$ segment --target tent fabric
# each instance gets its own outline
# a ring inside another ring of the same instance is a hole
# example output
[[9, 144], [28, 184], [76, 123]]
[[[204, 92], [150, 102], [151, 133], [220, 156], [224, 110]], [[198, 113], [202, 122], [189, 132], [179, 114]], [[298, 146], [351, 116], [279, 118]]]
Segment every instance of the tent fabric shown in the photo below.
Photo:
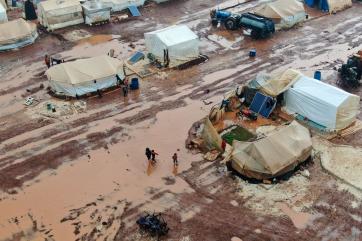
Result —
[[360, 97], [349, 93], [333, 86], [305, 76], [301, 76], [295, 84], [290, 89], [285, 92], [286, 111], [299, 114], [320, 125], [323, 126], [329, 130], [339, 130], [347, 127], [354, 122], [359, 112], [360, 104]]
[[303, 3], [297, 0], [276, 0], [278, 1], [269, 2], [261, 6], [255, 10], [256, 14], [270, 18], [277, 24], [277, 27], [284, 28], [289, 28], [300, 22], [304, 21], [306, 17], [306, 14]]
[[47, 28], [50, 31], [69, 26], [79, 24], [84, 22], [83, 14], [81, 5], [78, 0], [47, 0], [49, 1], [40, 2], [38, 5], [38, 17], [40, 24]]
[[146, 0], [101, 0], [105, 3], [107, 3], [111, 5], [112, 7], [112, 12], [116, 12], [128, 9], [129, 6], [134, 6], [139, 7], [144, 5], [145, 1]]
[[1, 3], [0, 5], [0, 23], [3, 23], [8, 21], [6, 9], [6, 7], [4, 7]]
[[203, 125], [203, 129], [201, 135], [201, 136], [204, 141], [205, 147], [209, 150], [211, 150], [216, 149], [220, 151], [222, 150], [221, 146], [222, 142], [222, 140], [216, 129], [215, 129], [210, 120], [207, 116], [204, 120]]
[[261, 91], [266, 94], [275, 97], [284, 92], [288, 89], [301, 77], [301, 73], [297, 71], [292, 69], [288, 69], [282, 73], [279, 73], [270, 75], [265, 73], [261, 73], [257, 75], [256, 80], [257, 83], [260, 90]]
[[12, 21], [11, 21], [0, 24], [0, 51], [9, 50], [15, 48], [19, 48], [29, 44], [33, 43], [38, 36], [38, 35], [35, 23], [27, 22], [23, 19], [17, 19]]
[[335, 12], [343, 10], [352, 6], [352, 0], [327, 0], [329, 11], [330, 12]]
[[145, 39], [147, 50], [151, 53], [162, 63], [164, 62], [164, 51], [167, 50], [170, 61], [169, 66], [174, 67], [199, 57], [199, 39], [197, 35], [193, 32], [185, 25], [175, 25], [164, 29], [153, 31], [154, 32], [145, 33]]
[[6, 11], [7, 9], [7, 7], [6, 0], [0, 0], [0, 6], [1, 4]]
[[108, 88], [117, 85], [117, 75], [120, 79], [124, 79], [123, 68], [123, 63], [119, 60], [105, 55], [86, 59], [82, 59], [72, 62], [68, 62], [53, 66], [49, 69], [46, 72], [51, 87], [55, 92], [70, 96], [79, 96], [96, 91], [100, 89]]
[[110, 21], [110, 16], [111, 6], [108, 4], [101, 2], [89, 1], [82, 4], [82, 7], [84, 11], [85, 19], [85, 23], [90, 25], [94, 23], [106, 21]]
[[312, 147], [312, 142], [309, 130], [294, 120], [291, 124], [271, 133], [264, 138], [253, 142], [243, 142], [235, 140], [233, 142], [233, 149], [231, 159], [231, 165], [234, 170], [247, 177], [261, 180], [276, 177], [294, 169], [299, 164], [307, 159], [311, 155]]

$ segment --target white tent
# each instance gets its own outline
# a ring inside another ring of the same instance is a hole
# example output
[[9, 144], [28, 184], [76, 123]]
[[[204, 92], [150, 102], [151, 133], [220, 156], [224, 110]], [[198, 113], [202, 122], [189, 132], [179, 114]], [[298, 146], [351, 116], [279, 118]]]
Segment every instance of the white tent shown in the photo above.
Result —
[[8, 21], [6, 10], [6, 9], [0, 2], [0, 23], [3, 23]]
[[50, 31], [61, 28], [82, 23], [84, 22], [81, 5], [78, 0], [47, 0], [49, 1], [40, 2], [38, 5], [38, 17], [40, 24], [47, 28]]
[[8, 50], [22, 47], [33, 43], [38, 36], [38, 35], [35, 23], [27, 22], [23, 19], [17, 19], [11, 21], [0, 24], [0, 51], [4, 51]]
[[6, 6], [7, 0], [0, 0], [0, 5], [2, 5], [3, 6], [6, 11], [7, 9], [7, 4]]
[[116, 12], [121, 11], [126, 9], [130, 6], [135, 6], [140, 7], [138, 6], [143, 6], [145, 2], [145, 0], [101, 0], [105, 3], [107, 3], [111, 5], [112, 7], [112, 12]]
[[169, 62], [169, 66], [173, 67], [189, 61], [199, 57], [199, 39], [197, 35], [193, 32], [185, 25], [175, 25], [164, 29], [153, 31], [154, 32], [145, 33], [145, 39], [147, 50], [151, 53], [162, 63], [166, 62], [165, 57], [165, 53], [168, 52]]
[[323, 126], [330, 130], [339, 130], [347, 127], [354, 122], [359, 112], [360, 104], [360, 97], [349, 93], [330, 85], [314, 79], [302, 75], [295, 84], [290, 89], [285, 92], [285, 98], [286, 108], [288, 112], [299, 114], [318, 124]]
[[124, 79], [123, 64], [120, 60], [105, 55], [86, 59], [82, 59], [71, 62], [67, 62], [53, 66], [45, 72], [46, 74], [53, 92], [59, 95], [71, 96], [73, 97], [80, 96], [100, 90], [112, 87], [118, 85], [117, 76], [121, 79]]
[[278, 1], [269, 2], [261, 6], [255, 10], [256, 14], [270, 18], [276, 23], [276, 27], [283, 28], [289, 28], [300, 22], [304, 21], [306, 18], [306, 14], [303, 3], [297, 0], [276, 0]]
[[312, 142], [309, 130], [295, 121], [289, 125], [269, 134], [265, 138], [252, 142], [233, 141], [233, 149], [231, 159], [231, 164], [233, 168], [241, 174], [250, 178], [260, 179], [259, 180], [272, 178], [283, 174], [294, 169], [299, 164], [307, 159], [311, 155], [312, 147]]

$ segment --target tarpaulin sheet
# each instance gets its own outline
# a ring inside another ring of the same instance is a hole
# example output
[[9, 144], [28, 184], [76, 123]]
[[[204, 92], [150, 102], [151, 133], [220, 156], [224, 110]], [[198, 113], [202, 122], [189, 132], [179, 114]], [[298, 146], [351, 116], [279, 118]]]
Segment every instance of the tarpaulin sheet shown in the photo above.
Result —
[[136, 17], [141, 16], [141, 14], [137, 7], [137, 6], [132, 5], [128, 7], [129, 10], [132, 16]]

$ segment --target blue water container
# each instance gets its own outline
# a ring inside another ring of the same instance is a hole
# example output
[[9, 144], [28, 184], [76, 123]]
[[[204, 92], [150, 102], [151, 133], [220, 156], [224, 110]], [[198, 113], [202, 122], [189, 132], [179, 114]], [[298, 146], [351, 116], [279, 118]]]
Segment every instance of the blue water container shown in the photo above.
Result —
[[252, 49], [251, 51], [250, 49], [249, 56], [250, 57], [256, 57], [256, 49]]
[[133, 90], [139, 89], [139, 79], [137, 78], [132, 78], [131, 80], [130, 89]]
[[314, 79], [321, 80], [321, 76], [322, 78], [321, 73], [320, 71], [319, 71], [315, 71], [314, 75]]

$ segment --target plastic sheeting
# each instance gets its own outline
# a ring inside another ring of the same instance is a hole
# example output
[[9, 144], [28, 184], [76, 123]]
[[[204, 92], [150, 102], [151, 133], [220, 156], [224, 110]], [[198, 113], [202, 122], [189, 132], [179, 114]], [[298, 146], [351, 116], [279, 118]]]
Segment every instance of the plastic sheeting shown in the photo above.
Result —
[[70, 96], [80, 96], [85, 94], [94, 92], [100, 89], [108, 88], [117, 85], [117, 75], [120, 79], [124, 79], [123, 67], [123, 63], [119, 60], [105, 55], [87, 59], [82, 59], [72, 62], [68, 62], [53, 66], [48, 70], [46, 72], [51, 87], [55, 93]]
[[193, 32], [185, 25], [176, 25], [163, 29], [154, 31], [154, 32], [145, 33], [145, 39], [147, 50], [155, 56], [162, 64], [164, 61], [164, 51], [167, 49], [170, 61], [169, 66], [174, 67], [186, 62], [190, 61], [199, 57], [199, 40], [197, 35]]
[[335, 12], [343, 10], [352, 6], [352, 0], [327, 0], [328, 4], [329, 12]]
[[289, 28], [300, 22], [304, 21], [306, 18], [306, 13], [304, 8], [303, 3], [297, 0], [279, 0], [267, 3], [256, 9], [255, 13], [262, 16], [273, 19], [273, 20], [279, 28]]
[[102, 2], [110, 4], [112, 7], [112, 12], [116, 12], [121, 11], [127, 9], [130, 5], [135, 6], [140, 7], [138, 6], [143, 6], [145, 2], [145, 0], [102, 0]]
[[205, 147], [209, 150], [211, 150], [216, 149], [221, 151], [222, 150], [221, 146], [222, 142], [222, 140], [220, 136], [212, 124], [209, 118], [207, 116], [204, 120], [202, 134], [201, 132], [201, 137], [204, 141]]
[[0, 3], [0, 23], [3, 23], [8, 21], [6, 10], [4, 6]]
[[17, 19], [15, 20], [0, 24], [0, 51], [11, 50], [9, 49], [19, 48], [33, 43], [38, 36], [35, 23], [27, 22], [23, 19]]
[[256, 78], [256, 83], [258, 84], [258, 88], [264, 93], [271, 96], [275, 97], [284, 92], [288, 89], [302, 76], [300, 72], [297, 71], [292, 69], [289, 69], [282, 73], [273, 74], [259, 73]]
[[78, 0], [47, 0], [49, 1], [40, 2], [38, 5], [38, 17], [40, 24], [47, 28], [50, 31], [57, 29], [62, 28], [73, 25], [76, 25], [84, 22], [83, 13], [81, 5]]
[[233, 140], [233, 150], [231, 158], [231, 164], [233, 168], [241, 174], [250, 178], [260, 179], [259, 180], [272, 178], [283, 174], [294, 169], [299, 164], [307, 159], [311, 155], [312, 147], [312, 142], [309, 130], [295, 121], [289, 125], [278, 130], [261, 139], [254, 142], [244, 142]]
[[359, 112], [360, 104], [360, 97], [349, 93], [335, 87], [314, 79], [302, 75], [295, 84], [290, 89], [285, 92], [286, 111], [299, 114], [320, 125], [330, 130], [337, 130], [345, 128], [354, 122]]
[[111, 5], [105, 3], [92, 1], [91, 1], [84, 3], [82, 6], [84, 11], [85, 19], [85, 23], [87, 24], [91, 24], [99, 22], [108, 21], [110, 20], [110, 17]]

